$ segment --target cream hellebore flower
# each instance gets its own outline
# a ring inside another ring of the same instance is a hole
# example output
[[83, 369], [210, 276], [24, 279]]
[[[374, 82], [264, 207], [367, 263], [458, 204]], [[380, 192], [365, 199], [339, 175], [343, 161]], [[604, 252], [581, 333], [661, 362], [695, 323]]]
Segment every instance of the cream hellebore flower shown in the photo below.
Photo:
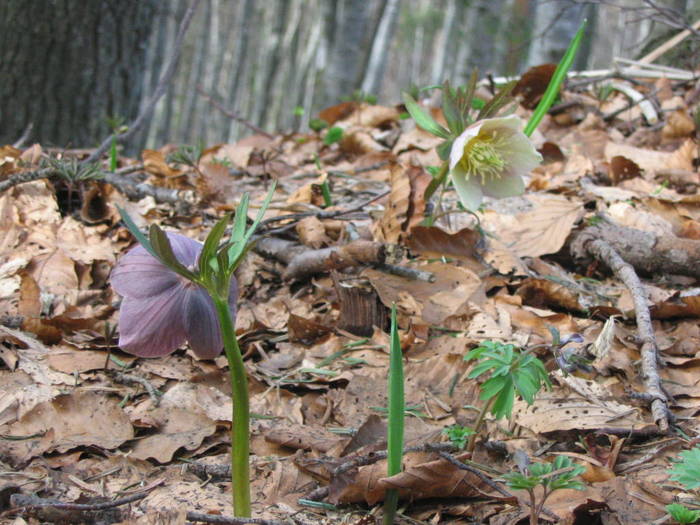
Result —
[[525, 188], [522, 176], [538, 165], [542, 161], [542, 157], [535, 149], [528, 137], [520, 131], [520, 118], [513, 116], [480, 120], [468, 127], [454, 140], [450, 153], [449, 165], [451, 177], [462, 204], [470, 211], [476, 211], [481, 204], [484, 195], [500, 198], [522, 194]]

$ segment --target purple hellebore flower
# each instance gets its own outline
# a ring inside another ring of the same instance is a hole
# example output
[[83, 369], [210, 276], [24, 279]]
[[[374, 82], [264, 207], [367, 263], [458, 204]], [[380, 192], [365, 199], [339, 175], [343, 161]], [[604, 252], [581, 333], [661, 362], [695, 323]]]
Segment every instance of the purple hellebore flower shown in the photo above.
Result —
[[[171, 353], [187, 340], [197, 356], [206, 359], [214, 358], [222, 351], [223, 343], [218, 318], [212, 299], [203, 287], [184, 278], [168, 268], [146, 251], [144, 247], [137, 245], [118, 261], [110, 276], [112, 286], [123, 298], [120, 310], [120, 331], [119, 346], [127, 352], [142, 357], [160, 357]], [[188, 268], [196, 271], [197, 259], [204, 245], [177, 233], [167, 233], [175, 257]], [[229, 297], [232, 320], [235, 316], [238, 292], [236, 279], [232, 276]]]

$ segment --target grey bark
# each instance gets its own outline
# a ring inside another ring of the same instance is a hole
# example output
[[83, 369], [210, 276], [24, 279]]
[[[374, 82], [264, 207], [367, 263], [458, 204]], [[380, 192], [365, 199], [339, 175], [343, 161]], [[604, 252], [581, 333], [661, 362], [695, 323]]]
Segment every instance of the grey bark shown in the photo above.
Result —
[[373, 41], [368, 64], [361, 88], [364, 93], [375, 93], [379, 88], [383, 75], [384, 69], [399, 11], [399, 0], [387, 0], [384, 6], [380, 19], [376, 34]]
[[143, 74], [145, 69], [147, 36], [151, 30], [156, 4], [155, 0], [97, 0], [87, 3], [80, 0], [5, 0], [0, 18], [0, 46], [3, 56], [0, 62], [0, 143], [11, 143], [20, 136], [29, 123], [33, 124], [30, 140], [56, 146], [92, 147], [111, 132], [107, 122], [107, 117], [120, 117], [127, 121], [137, 116], [142, 96]]

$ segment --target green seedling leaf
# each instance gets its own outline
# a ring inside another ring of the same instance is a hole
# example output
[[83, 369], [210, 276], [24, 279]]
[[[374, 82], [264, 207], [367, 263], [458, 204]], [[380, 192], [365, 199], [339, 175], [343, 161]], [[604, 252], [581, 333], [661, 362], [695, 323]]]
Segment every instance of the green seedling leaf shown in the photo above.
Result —
[[466, 447], [469, 437], [476, 432], [471, 428], [454, 424], [442, 430], [442, 433], [447, 436], [451, 443], [461, 450]]
[[318, 118], [314, 118], [309, 121], [309, 128], [318, 133], [319, 132], [329, 126], [327, 122], [323, 120]]
[[426, 131], [436, 136], [446, 139], [450, 137], [450, 133], [435, 121], [407, 92], [403, 94], [404, 103], [408, 112], [411, 114], [417, 125]]
[[680, 483], [688, 490], [693, 490], [700, 487], [700, 447], [696, 447], [686, 451], [680, 452], [681, 461], [675, 464], [669, 471], [671, 479]]
[[694, 523], [700, 519], [700, 511], [690, 509], [681, 504], [675, 503], [666, 505], [665, 509], [671, 516], [674, 520], [681, 524], [690, 524]]
[[333, 126], [335, 127], [330, 128], [323, 139], [323, 143], [328, 146], [338, 142], [342, 139], [343, 135], [343, 128], [337, 126]]
[[584, 20], [569, 45], [564, 55], [558, 65], [543, 96], [524, 129], [523, 133], [527, 136], [531, 136], [541, 121], [544, 116], [549, 110], [558, 95], [561, 86], [564, 81], [571, 66], [582, 41], [587, 21]]
[[494, 97], [485, 104], [480, 110], [476, 120], [482, 120], [480, 119], [490, 118], [495, 115], [506, 105], [512, 101], [510, 94], [517, 83], [516, 81], [511, 81], [503, 86]]

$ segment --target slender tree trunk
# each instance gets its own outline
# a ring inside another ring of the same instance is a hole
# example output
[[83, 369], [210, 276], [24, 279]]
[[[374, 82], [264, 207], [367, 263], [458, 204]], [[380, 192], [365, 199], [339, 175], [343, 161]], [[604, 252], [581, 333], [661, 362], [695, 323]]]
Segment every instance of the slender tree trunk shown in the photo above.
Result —
[[384, 73], [384, 69], [399, 11], [399, 0], [387, 0], [384, 6], [373, 42], [368, 65], [366, 69], [361, 89], [366, 93], [375, 93], [379, 88]]
[[0, 18], [0, 48], [2, 52], [0, 63], [0, 144], [13, 143], [30, 123], [34, 124], [30, 139], [47, 145], [91, 147], [110, 133], [107, 118], [120, 118], [128, 122], [137, 116], [142, 95], [143, 75], [146, 58], [145, 38], [151, 30], [156, 2], [152, 0], [95, 0], [87, 3], [80, 0], [5, 0]]

